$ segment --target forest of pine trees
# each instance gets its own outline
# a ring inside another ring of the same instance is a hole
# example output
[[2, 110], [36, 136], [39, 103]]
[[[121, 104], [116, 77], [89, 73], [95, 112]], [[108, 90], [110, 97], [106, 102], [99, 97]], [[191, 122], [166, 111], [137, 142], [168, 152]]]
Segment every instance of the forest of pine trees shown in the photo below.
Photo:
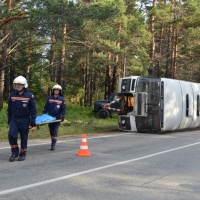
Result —
[[117, 91], [117, 82], [119, 77], [134, 75], [139, 75], [188, 80], [200, 83], [200, 0], [140, 0], [81, 0], [77, 1], [67, 0], [0, 0], [0, 108], [4, 107], [2, 102], [7, 101], [10, 91], [13, 90], [12, 83], [13, 79], [20, 74], [26, 77], [29, 83], [29, 89], [38, 99], [46, 97], [54, 84], [57, 83], [62, 86], [65, 97], [70, 100], [77, 102], [81, 105], [91, 105], [94, 100], [101, 98], [108, 98], [113, 92]]

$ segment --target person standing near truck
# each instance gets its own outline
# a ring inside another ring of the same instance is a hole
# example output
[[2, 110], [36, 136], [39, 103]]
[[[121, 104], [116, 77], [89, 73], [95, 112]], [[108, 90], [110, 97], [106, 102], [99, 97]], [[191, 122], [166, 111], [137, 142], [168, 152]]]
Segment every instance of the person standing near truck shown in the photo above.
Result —
[[[27, 146], [29, 129], [29, 125], [33, 127], [37, 124], [35, 124], [36, 114], [36, 106], [35, 99], [33, 94], [27, 91], [28, 86], [26, 78], [23, 77], [23, 76], [19, 76], [14, 79], [13, 84], [15, 91], [11, 92], [10, 95], [8, 103], [8, 125], [10, 125], [10, 128], [8, 133], [8, 137], [11, 148], [12, 155], [9, 159], [10, 162], [13, 162], [19, 155], [18, 161], [24, 161], [26, 157]], [[20, 133], [21, 143], [20, 153], [19, 150], [18, 144], [17, 142], [18, 132]]]
[[[56, 119], [56, 120], [61, 119], [61, 122], [63, 122], [65, 117], [66, 109], [65, 99], [63, 98], [62, 93], [62, 87], [59, 85], [54, 85], [52, 89], [52, 93], [51, 96], [49, 96], [45, 104], [44, 109], [42, 113], [45, 114], [47, 113], [53, 117], [57, 118]], [[50, 150], [55, 150], [56, 143], [57, 141], [58, 131], [60, 124], [60, 122], [55, 122], [53, 123], [49, 123], [48, 126], [50, 131], [51, 141], [51, 146]]]

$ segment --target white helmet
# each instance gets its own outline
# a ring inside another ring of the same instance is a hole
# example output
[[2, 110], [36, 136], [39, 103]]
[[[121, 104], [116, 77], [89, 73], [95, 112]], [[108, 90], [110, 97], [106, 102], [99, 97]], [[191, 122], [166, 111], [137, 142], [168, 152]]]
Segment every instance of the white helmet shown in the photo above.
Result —
[[20, 84], [24, 85], [24, 88], [28, 88], [28, 86], [26, 78], [23, 77], [23, 76], [19, 76], [15, 78], [13, 82], [13, 86], [15, 90], [16, 89], [15, 84]]
[[57, 84], [58, 85], [53, 86], [52, 90], [56, 90], [55, 89], [62, 91], [62, 87], [61, 86]]

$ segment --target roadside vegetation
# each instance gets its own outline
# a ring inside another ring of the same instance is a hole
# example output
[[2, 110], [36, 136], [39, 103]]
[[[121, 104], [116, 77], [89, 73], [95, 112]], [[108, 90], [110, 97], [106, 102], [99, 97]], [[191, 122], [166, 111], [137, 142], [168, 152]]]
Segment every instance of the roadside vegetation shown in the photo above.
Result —
[[[67, 111], [66, 116], [64, 122], [62, 122], [58, 132], [59, 136], [72, 135], [76, 135], [86, 133], [95, 133], [111, 131], [119, 129], [118, 128], [118, 118], [117, 114], [113, 115], [112, 118], [105, 119], [107, 120], [95, 118], [97, 117], [93, 115], [92, 110], [93, 108], [89, 106], [87, 107], [82, 107], [78, 105], [72, 104], [67, 104]], [[5, 102], [2, 110], [0, 110], [0, 121], [1, 119], [0, 128], [0, 141], [7, 141], [7, 138], [9, 127], [7, 123], [7, 105]], [[49, 138], [49, 134], [48, 125], [41, 125], [43, 126], [38, 126], [29, 132], [29, 139], [45, 138]], [[37, 115], [41, 115], [44, 104], [45, 101], [37, 101]]]

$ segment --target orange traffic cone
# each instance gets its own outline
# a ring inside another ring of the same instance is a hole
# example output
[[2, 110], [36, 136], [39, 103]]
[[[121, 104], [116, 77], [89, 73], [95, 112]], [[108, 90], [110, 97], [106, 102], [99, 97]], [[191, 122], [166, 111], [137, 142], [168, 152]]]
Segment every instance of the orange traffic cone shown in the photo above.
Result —
[[76, 153], [78, 156], [91, 156], [91, 154], [89, 153], [87, 141], [86, 136], [86, 134], [83, 134], [82, 137], [82, 142], [81, 142], [79, 151]]

